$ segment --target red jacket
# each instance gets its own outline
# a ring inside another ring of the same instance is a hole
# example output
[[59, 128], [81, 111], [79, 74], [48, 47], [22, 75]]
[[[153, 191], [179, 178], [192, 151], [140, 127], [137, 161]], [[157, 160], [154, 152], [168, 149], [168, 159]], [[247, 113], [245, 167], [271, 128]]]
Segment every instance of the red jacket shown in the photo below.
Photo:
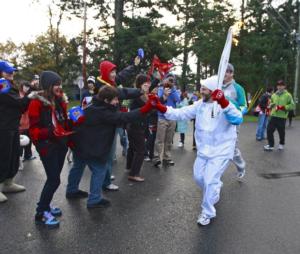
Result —
[[[30, 123], [29, 132], [32, 142], [35, 144], [38, 151], [41, 155], [45, 155], [48, 150], [48, 146], [52, 143], [57, 143], [61, 139], [65, 139], [65, 137], [56, 137], [53, 132], [55, 128], [53, 123], [52, 114], [54, 109], [52, 106], [44, 105], [39, 99], [35, 99], [30, 102], [28, 112], [29, 119]], [[61, 101], [60, 106], [62, 110], [61, 116], [63, 119], [63, 123], [60, 123], [60, 127], [61, 127], [65, 130], [69, 130], [68, 118], [67, 113], [67, 103]], [[58, 113], [54, 111], [55, 115]], [[65, 142], [59, 142], [60, 144]]]

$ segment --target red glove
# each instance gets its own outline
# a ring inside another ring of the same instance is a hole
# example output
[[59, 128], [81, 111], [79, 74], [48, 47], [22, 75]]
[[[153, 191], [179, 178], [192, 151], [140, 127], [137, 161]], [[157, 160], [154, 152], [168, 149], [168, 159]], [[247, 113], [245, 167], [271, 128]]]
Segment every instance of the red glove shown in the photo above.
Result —
[[167, 107], [165, 105], [161, 104], [160, 100], [156, 105], [156, 109], [162, 113], [165, 113], [167, 111]]
[[227, 107], [229, 105], [229, 101], [226, 99], [223, 91], [219, 89], [217, 89], [213, 92], [212, 92], [211, 96], [212, 100], [217, 101], [217, 102], [223, 109]]
[[278, 110], [284, 111], [285, 110], [285, 106], [281, 105], [277, 105], [276, 107], [276, 111], [280, 111]]
[[163, 113], [165, 113], [167, 111], [167, 107], [165, 105], [161, 104], [161, 103], [158, 96], [155, 94], [150, 94], [148, 95], [149, 99], [154, 107], [159, 111]]
[[148, 100], [144, 106], [139, 109], [142, 114], [146, 114], [147, 113], [153, 109], [153, 106], [151, 100]]

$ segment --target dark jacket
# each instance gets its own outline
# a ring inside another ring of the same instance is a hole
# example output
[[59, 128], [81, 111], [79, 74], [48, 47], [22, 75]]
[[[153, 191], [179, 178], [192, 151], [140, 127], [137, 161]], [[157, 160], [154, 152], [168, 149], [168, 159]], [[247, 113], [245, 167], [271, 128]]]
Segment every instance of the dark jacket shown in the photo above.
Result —
[[97, 160], [102, 162], [106, 162], [111, 149], [115, 134], [115, 130], [118, 125], [128, 123], [138, 119], [142, 119], [142, 115], [139, 110], [135, 110], [130, 112], [120, 112], [117, 107], [111, 105], [93, 98], [92, 104], [84, 110], [85, 120], [83, 124], [75, 129], [76, 131], [73, 137], [74, 145], [74, 153], [79, 157], [85, 159], [90, 159]]
[[[128, 124], [127, 128], [141, 130], [145, 130], [145, 129], [147, 126], [147, 117], [145, 116], [141, 119], [137, 119], [137, 120], [133, 122]], [[141, 98], [137, 98], [133, 100], [132, 100], [130, 104], [130, 111], [132, 111], [140, 108], [144, 106], [145, 104], [145, 103]]]
[[20, 97], [19, 92], [16, 88], [11, 88], [9, 92], [5, 94], [0, 94], [0, 130], [19, 130], [20, 119], [23, 112], [24, 113], [27, 109], [29, 104], [29, 100], [26, 96], [22, 98]]
[[265, 113], [266, 110], [269, 104], [269, 101], [271, 97], [271, 95], [267, 93], [265, 93], [260, 97], [259, 102], [260, 103], [258, 103], [261, 110]]

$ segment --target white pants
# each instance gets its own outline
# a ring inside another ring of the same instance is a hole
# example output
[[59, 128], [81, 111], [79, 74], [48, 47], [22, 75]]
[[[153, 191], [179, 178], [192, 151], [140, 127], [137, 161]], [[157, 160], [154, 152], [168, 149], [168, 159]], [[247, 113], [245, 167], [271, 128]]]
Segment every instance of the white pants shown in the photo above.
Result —
[[207, 159], [199, 157], [197, 157], [194, 164], [194, 178], [197, 184], [203, 191], [203, 198], [201, 206], [202, 208], [202, 213], [206, 215], [210, 218], [216, 217], [216, 210], [214, 206], [219, 200], [221, 188], [223, 184], [221, 180], [222, 175], [227, 168], [229, 164], [230, 160], [229, 158], [221, 157], [216, 157], [211, 159]]

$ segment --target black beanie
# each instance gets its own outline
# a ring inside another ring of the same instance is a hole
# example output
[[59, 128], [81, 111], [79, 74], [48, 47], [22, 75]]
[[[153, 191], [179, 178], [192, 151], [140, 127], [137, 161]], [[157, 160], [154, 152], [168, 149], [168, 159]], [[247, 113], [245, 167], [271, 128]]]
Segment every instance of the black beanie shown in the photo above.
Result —
[[43, 71], [40, 76], [40, 87], [41, 85], [42, 89], [47, 90], [52, 86], [56, 85], [60, 85], [60, 84], [62, 80], [60, 76], [56, 73], [52, 71]]

